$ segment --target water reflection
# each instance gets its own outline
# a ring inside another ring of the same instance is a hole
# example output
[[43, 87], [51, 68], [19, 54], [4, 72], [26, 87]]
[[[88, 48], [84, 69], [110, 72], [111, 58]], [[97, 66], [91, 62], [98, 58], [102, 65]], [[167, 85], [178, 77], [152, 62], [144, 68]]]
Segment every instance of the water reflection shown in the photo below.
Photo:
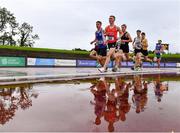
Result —
[[0, 124], [3, 125], [14, 117], [17, 110], [20, 109], [26, 110], [27, 109], [32, 106], [32, 98], [36, 98], [38, 97], [38, 93], [34, 91], [32, 85], [20, 85], [22, 86], [10, 87], [6, 87], [0, 88]]
[[[142, 77], [144, 76], [138, 75], [134, 75], [132, 80], [126, 80], [124, 76], [118, 77], [115, 78], [110, 80], [106, 78], [100, 78], [97, 83], [90, 87], [91, 92], [94, 96], [94, 100], [90, 102], [92, 103], [90, 104], [94, 105], [94, 112], [96, 116], [94, 124], [95, 123], [96, 125], [100, 125], [102, 120], [105, 120], [108, 124], [108, 131], [111, 132], [115, 131], [114, 124], [119, 121], [123, 121], [122, 122], [126, 121], [126, 119], [128, 112], [132, 109], [138, 114], [144, 111], [148, 105], [147, 106], [148, 100], [148, 84], [153, 83], [154, 87], [154, 93], [156, 97], [158, 102], [161, 102], [161, 100], [165, 91], [168, 91], [168, 85], [166, 82], [162, 82], [161, 80], [161, 76], [159, 75], [156, 76], [153, 82], [152, 82], [149, 80]], [[114, 87], [113, 83], [115, 83]]]

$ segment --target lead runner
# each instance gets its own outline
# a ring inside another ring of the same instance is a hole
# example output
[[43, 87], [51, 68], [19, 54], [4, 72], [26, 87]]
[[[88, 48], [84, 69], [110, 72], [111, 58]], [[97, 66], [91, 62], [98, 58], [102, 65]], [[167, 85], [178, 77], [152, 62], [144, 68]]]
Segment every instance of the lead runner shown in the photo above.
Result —
[[110, 26], [109, 24], [105, 29], [105, 34], [107, 38], [107, 43], [106, 41], [109, 50], [107, 54], [106, 60], [104, 66], [98, 69], [101, 72], [105, 72], [107, 71], [107, 67], [110, 61], [111, 57], [114, 57], [115, 52], [117, 44], [118, 36], [118, 32], [120, 37], [121, 35], [121, 31], [120, 27], [116, 26], [115, 23], [115, 16], [111, 15], [109, 18], [109, 22]]

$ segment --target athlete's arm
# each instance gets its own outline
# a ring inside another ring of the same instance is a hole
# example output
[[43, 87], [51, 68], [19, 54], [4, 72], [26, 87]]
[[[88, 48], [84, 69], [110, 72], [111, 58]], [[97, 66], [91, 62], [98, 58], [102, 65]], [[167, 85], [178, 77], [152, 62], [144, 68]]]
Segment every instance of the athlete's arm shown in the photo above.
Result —
[[135, 49], [135, 44], [134, 46], [135, 41], [135, 37], [132, 44], [134, 49]]
[[95, 34], [95, 39], [94, 40], [89, 43], [92, 44], [96, 42], [96, 36]]
[[107, 26], [104, 31], [105, 38], [107, 35]]
[[105, 44], [106, 46], [106, 37], [105, 30], [103, 30], [104, 37], [103, 35], [104, 46]]
[[[107, 33], [107, 27], [109, 26], [107, 26], [104, 31], [104, 35], [106, 39]], [[105, 44], [108, 44], [108, 40], [105, 39]]]
[[122, 32], [121, 28], [117, 26], [117, 30], [119, 34], [119, 38], [120, 36], [121, 38]]

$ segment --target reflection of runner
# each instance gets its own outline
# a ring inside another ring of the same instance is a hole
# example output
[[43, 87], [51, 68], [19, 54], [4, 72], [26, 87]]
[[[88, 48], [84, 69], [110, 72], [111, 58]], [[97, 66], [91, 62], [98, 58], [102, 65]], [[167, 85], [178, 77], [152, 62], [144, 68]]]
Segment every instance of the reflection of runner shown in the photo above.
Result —
[[158, 102], [162, 102], [161, 101], [164, 91], [168, 91], [168, 86], [162, 84], [162, 82], [160, 80], [160, 75], [158, 75], [155, 82], [154, 81], [155, 89], [154, 88], [155, 95], [156, 97]]
[[96, 117], [95, 122], [96, 125], [100, 125], [101, 123], [101, 119], [104, 115], [104, 113], [106, 105], [106, 91], [108, 86], [104, 78], [103, 80], [99, 80], [97, 84], [95, 86], [91, 87], [91, 92], [93, 93], [94, 97], [94, 99], [95, 103], [91, 102], [91, 103], [95, 105], [95, 113]]
[[108, 126], [108, 130], [109, 132], [113, 132], [114, 130], [114, 123], [118, 121], [118, 117], [116, 113], [117, 109], [116, 108], [116, 101], [112, 101], [109, 99], [107, 103], [107, 108], [104, 113], [104, 119], [107, 121], [109, 125]]
[[97, 60], [101, 65], [102, 66], [104, 65], [105, 61], [106, 58], [105, 58], [107, 54], [107, 48], [105, 42], [104, 32], [101, 26], [102, 26], [102, 23], [99, 21], [97, 21], [96, 24], [97, 30], [95, 34], [95, 39], [90, 43], [93, 44], [95, 43], [95, 48], [91, 51], [90, 56], [92, 58]]
[[137, 75], [138, 76], [134, 76], [134, 93], [132, 97], [132, 99], [133, 103], [136, 108], [136, 113], [140, 113], [140, 112], [144, 111], [145, 107], [147, 103], [148, 98], [147, 97], [147, 84], [145, 84], [145, 81], [143, 85], [141, 77]]
[[115, 80], [115, 84], [117, 93], [118, 94], [117, 98], [118, 110], [119, 114], [119, 118], [121, 121], [125, 121], [126, 119], [126, 115], [130, 110], [130, 106], [131, 108], [129, 101], [128, 103], [129, 95], [129, 89], [131, 86], [131, 84], [130, 83], [126, 83], [123, 78], [119, 77], [118, 76]]

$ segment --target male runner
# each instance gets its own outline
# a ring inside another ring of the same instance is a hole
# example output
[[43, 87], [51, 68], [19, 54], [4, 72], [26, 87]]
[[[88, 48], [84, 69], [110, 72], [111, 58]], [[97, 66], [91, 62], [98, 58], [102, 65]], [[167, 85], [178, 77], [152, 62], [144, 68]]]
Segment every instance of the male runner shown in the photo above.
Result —
[[110, 58], [114, 55], [116, 48], [116, 44], [118, 37], [118, 32], [120, 37], [121, 33], [121, 31], [120, 27], [116, 26], [115, 23], [115, 16], [111, 15], [109, 18], [109, 21], [110, 25], [108, 25], [105, 29], [105, 34], [107, 38], [107, 42], [106, 42], [108, 46], [109, 52], [107, 54], [105, 63], [103, 67], [98, 69], [100, 72], [105, 72], [107, 71], [107, 67], [110, 61]]
[[156, 61], [158, 65], [158, 68], [160, 68], [161, 54], [163, 51], [163, 47], [161, 43], [163, 42], [160, 40], [159, 39], [157, 45], [156, 43], [155, 52], [155, 57], [154, 61]]
[[144, 57], [144, 60], [149, 62], [152, 63], [152, 60], [148, 58], [148, 39], [147, 41], [146, 36], [144, 32], [142, 32], [141, 35], [142, 51], [142, 53]]
[[115, 58], [115, 65], [112, 70], [114, 72], [119, 71], [120, 69], [122, 59], [127, 60], [129, 60], [129, 42], [132, 42], [132, 39], [130, 35], [126, 30], [127, 28], [126, 24], [123, 24], [122, 26], [121, 24], [122, 34], [120, 38], [120, 46], [117, 46], [116, 49], [116, 53], [114, 54]]
[[134, 55], [135, 61], [134, 68], [131, 69], [135, 70], [133, 69], [139, 69], [141, 65], [142, 61], [141, 63], [141, 59], [142, 53], [141, 54], [142, 50], [141, 37], [141, 31], [139, 30], [136, 31], [137, 37], [135, 37], [133, 43], [132, 43], [134, 50]]
[[97, 21], [96, 24], [97, 31], [95, 33], [95, 39], [90, 43], [93, 44], [95, 43], [95, 48], [91, 51], [90, 56], [92, 58], [97, 60], [100, 64], [102, 66], [104, 65], [105, 61], [106, 58], [105, 58], [107, 54], [107, 47], [105, 43], [105, 39], [104, 32], [101, 26], [102, 26], [102, 22], [101, 21]]
[[122, 33], [121, 38], [121, 42], [120, 49], [122, 50], [126, 57], [126, 60], [129, 60], [129, 43], [132, 42], [132, 39], [130, 35], [126, 30], [127, 29], [127, 25], [126, 24], [122, 24], [124, 25], [121, 25]]

